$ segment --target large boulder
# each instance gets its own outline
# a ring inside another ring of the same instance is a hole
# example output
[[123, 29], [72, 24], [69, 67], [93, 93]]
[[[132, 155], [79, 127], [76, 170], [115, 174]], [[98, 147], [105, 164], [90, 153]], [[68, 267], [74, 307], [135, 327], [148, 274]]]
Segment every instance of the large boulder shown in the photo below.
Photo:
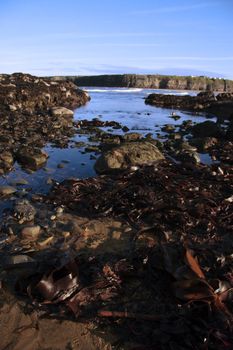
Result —
[[123, 169], [125, 169], [131, 166], [146, 164], [152, 162], [153, 162], [165, 159], [163, 155], [156, 146], [149, 142], [133, 142], [129, 143], [126, 143], [112, 149], [101, 155], [98, 159], [95, 165], [96, 171], [101, 174]]

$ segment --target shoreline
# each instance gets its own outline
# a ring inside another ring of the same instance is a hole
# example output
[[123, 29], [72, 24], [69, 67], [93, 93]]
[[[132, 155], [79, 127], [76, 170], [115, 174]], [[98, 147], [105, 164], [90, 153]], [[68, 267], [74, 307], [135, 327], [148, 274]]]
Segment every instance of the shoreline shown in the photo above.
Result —
[[[231, 345], [233, 311], [231, 290], [233, 285], [231, 262], [232, 245], [233, 173], [232, 145], [233, 123], [220, 124], [207, 118], [197, 123], [182, 118], [177, 111], [167, 117], [174, 122], [159, 125], [156, 138], [149, 130], [144, 132], [133, 130], [113, 118], [107, 121], [99, 118], [73, 120], [73, 114], [61, 105], [67, 103], [66, 96], [58, 107], [47, 103], [33, 118], [36, 100], [26, 99], [18, 110], [9, 110], [9, 103], [5, 100], [1, 121], [10, 116], [4, 125], [10, 125], [11, 129], [1, 128], [0, 146], [5, 147], [0, 157], [4, 178], [23, 148], [27, 154], [27, 160], [21, 156], [21, 161], [29, 170], [32, 165], [37, 165], [44, 177], [42, 160], [47, 161], [43, 148], [51, 140], [60, 149], [72, 150], [70, 142], [76, 133], [80, 138], [78, 147], [92, 160], [98, 175], [84, 179], [66, 178], [60, 182], [51, 178], [51, 189], [45, 194], [29, 190], [30, 186], [20, 179], [18, 183], [0, 187], [0, 202], [9, 201], [10, 207], [5, 209], [1, 221], [0, 260], [1, 300], [0, 318], [7, 327], [0, 331], [3, 346], [13, 343], [13, 350], [24, 347], [25, 342], [31, 343], [31, 350], [62, 344], [64, 348], [80, 349], [75, 339], [79, 338], [82, 349], [113, 349], [116, 342], [125, 350], [133, 347], [152, 347], [169, 346], [171, 340], [176, 347], [187, 345], [201, 349], [204, 339], [210, 335], [211, 344], [216, 348], [222, 343], [218, 333]], [[202, 164], [199, 155], [200, 151], [209, 154], [212, 159], [212, 164]], [[22, 97], [28, 75], [21, 75], [23, 86], [18, 95], [17, 104]], [[51, 88], [46, 81], [36, 91], [48, 93]], [[46, 327], [51, 330], [48, 341], [43, 334]], [[62, 81], [56, 89], [67, 89]], [[16, 141], [8, 145], [9, 134]], [[16, 326], [13, 321], [17, 316], [20, 321]], [[62, 170], [67, 164], [64, 160], [60, 165]], [[73, 85], [73, 94], [76, 101], [76, 90]], [[88, 140], [82, 145], [82, 136]], [[153, 118], [150, 113], [143, 118]], [[33, 77], [32, 87], [37, 79]], [[55, 332], [56, 339], [50, 336]]]

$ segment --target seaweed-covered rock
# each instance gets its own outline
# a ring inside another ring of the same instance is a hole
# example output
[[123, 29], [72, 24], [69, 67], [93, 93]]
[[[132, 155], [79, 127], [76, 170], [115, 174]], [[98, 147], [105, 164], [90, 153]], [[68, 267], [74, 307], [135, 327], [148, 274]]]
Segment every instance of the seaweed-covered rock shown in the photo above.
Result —
[[101, 155], [95, 164], [95, 168], [98, 173], [107, 173], [116, 170], [125, 169], [131, 166], [137, 165], [144, 164], [164, 159], [163, 155], [156, 146], [149, 142], [132, 142], [130, 143], [126, 143], [112, 149]]
[[190, 143], [196, 147], [201, 151], [205, 151], [209, 149], [213, 146], [217, 144], [218, 143], [218, 139], [214, 137], [203, 137], [205, 138], [197, 137], [199, 138], [194, 138], [190, 140]]
[[233, 94], [227, 93], [220, 94], [216, 96], [212, 93], [206, 92], [202, 92], [195, 96], [186, 95], [182, 96], [172, 95], [158, 94], [154, 93], [149, 95], [145, 100], [145, 103], [151, 105], [155, 106], [160, 107], [185, 110], [197, 112], [204, 111], [217, 116], [221, 118], [227, 119], [231, 117], [232, 113], [233, 105]]
[[77, 88], [77, 86], [71, 82], [65, 81], [56, 82], [49, 79], [36, 77], [28, 74], [14, 73], [15, 74], [1, 76], [0, 87], [0, 113], [3, 109], [6, 112], [21, 112], [34, 113], [38, 111], [42, 112], [46, 111], [50, 108], [58, 105], [71, 108], [79, 107], [90, 99], [87, 93]]
[[192, 127], [190, 131], [196, 137], [217, 137], [221, 135], [221, 130], [219, 126], [214, 122], [210, 121], [205, 121], [201, 123], [199, 123], [197, 124]]

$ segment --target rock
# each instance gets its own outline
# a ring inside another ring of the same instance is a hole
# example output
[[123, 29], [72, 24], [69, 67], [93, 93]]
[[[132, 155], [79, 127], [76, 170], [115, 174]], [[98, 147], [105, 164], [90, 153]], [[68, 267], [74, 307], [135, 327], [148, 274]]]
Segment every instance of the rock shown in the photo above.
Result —
[[123, 136], [123, 140], [127, 142], [132, 141], [136, 141], [140, 139], [141, 139], [142, 135], [141, 137], [141, 134], [134, 132], [130, 133], [128, 133]]
[[123, 132], [128, 132], [130, 130], [127, 126], [123, 126], [122, 129]]
[[221, 130], [220, 128], [215, 122], [211, 121], [207, 120], [209, 121], [202, 122], [195, 125], [190, 128], [191, 133], [196, 137], [219, 137], [221, 134]]
[[61, 169], [65, 167], [65, 164], [63, 163], [59, 163], [57, 166], [58, 169]]
[[190, 143], [195, 146], [196, 146], [198, 150], [202, 151], [206, 151], [210, 148], [218, 143], [218, 139], [214, 137], [205, 137], [203, 138], [194, 138], [190, 140]]
[[214, 93], [204, 92], [206, 93], [201, 93], [196, 96], [192, 96], [188, 95], [183, 96], [159, 94], [154, 93], [147, 96], [144, 103], [159, 107], [193, 111], [204, 111], [216, 116], [220, 117], [227, 118], [232, 114], [233, 102], [233, 94], [227, 94], [223, 97], [215, 97]]
[[35, 262], [35, 260], [29, 256], [24, 254], [19, 254], [17, 255], [13, 255], [6, 257], [5, 261], [4, 262], [4, 266], [11, 266], [19, 264], [31, 263]]
[[169, 133], [175, 130], [175, 126], [170, 124], [166, 124], [165, 126], [160, 129], [164, 132], [169, 132]]
[[17, 178], [19, 179], [15, 179], [11, 181], [11, 183], [13, 186], [16, 185], [27, 185], [28, 183], [28, 182], [26, 179], [22, 178]]
[[43, 166], [46, 163], [48, 156], [46, 152], [42, 150], [38, 149], [29, 149], [25, 147], [25, 148], [20, 149], [17, 153], [16, 156], [17, 161], [23, 165], [24, 166], [29, 168], [38, 169], [38, 168]]
[[51, 114], [56, 117], [73, 117], [74, 113], [73, 111], [67, 108], [63, 107], [54, 107], [52, 108], [51, 109]]
[[12, 194], [18, 191], [17, 190], [17, 189], [11, 186], [0, 186], [0, 196], [7, 196]]
[[97, 152], [98, 153], [100, 151], [98, 146], [92, 146], [90, 145], [84, 148], [86, 149], [84, 150], [86, 153], [93, 152]]
[[22, 229], [21, 234], [22, 238], [25, 239], [34, 240], [38, 238], [40, 234], [41, 230], [40, 226], [38, 225], [34, 225], [36, 226], [27, 226]]
[[176, 140], [181, 140], [182, 139], [182, 135], [181, 134], [177, 132], [178, 133], [172, 133], [169, 135], [169, 139]]
[[14, 216], [18, 219], [19, 223], [21, 223], [33, 221], [36, 214], [36, 210], [32, 204], [26, 199], [21, 199], [16, 202], [14, 209]]
[[149, 142], [134, 142], [130, 143], [126, 143], [112, 149], [101, 155], [98, 159], [95, 165], [95, 168], [98, 173], [107, 173], [116, 170], [125, 169], [132, 166], [144, 164], [156, 161], [163, 160], [164, 158], [163, 154], [159, 150], [156, 146]]
[[183, 142], [179, 144], [179, 148], [184, 151], [190, 152], [194, 152], [198, 150], [197, 149], [195, 146], [191, 145], [187, 142]]
[[188, 163], [192, 163], [196, 164], [200, 163], [200, 158], [198, 154], [199, 153], [193, 152], [191, 152], [183, 151], [178, 153], [178, 157], [177, 158], [183, 162]]
[[102, 138], [102, 143], [105, 144], [113, 144], [117, 145], [121, 143], [121, 140], [119, 136], [118, 135], [108, 134], [106, 136], [105, 134]]
[[11, 153], [12, 152], [6, 151], [4, 151], [0, 153], [0, 169], [3, 169], [3, 172], [8, 171], [10, 171], [14, 163], [14, 159]]

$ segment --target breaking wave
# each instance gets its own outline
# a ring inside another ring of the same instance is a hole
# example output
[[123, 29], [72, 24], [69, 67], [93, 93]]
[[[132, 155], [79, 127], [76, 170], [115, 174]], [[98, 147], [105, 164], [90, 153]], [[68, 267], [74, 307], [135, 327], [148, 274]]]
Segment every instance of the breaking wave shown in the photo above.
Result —
[[105, 88], [101, 89], [92, 89], [92, 88], [90, 89], [86, 88], [85, 90], [88, 92], [92, 92], [107, 93], [111, 92], [124, 93], [132, 93], [139, 92], [143, 91], [143, 89], [137, 88], [125, 88], [109, 89]]

